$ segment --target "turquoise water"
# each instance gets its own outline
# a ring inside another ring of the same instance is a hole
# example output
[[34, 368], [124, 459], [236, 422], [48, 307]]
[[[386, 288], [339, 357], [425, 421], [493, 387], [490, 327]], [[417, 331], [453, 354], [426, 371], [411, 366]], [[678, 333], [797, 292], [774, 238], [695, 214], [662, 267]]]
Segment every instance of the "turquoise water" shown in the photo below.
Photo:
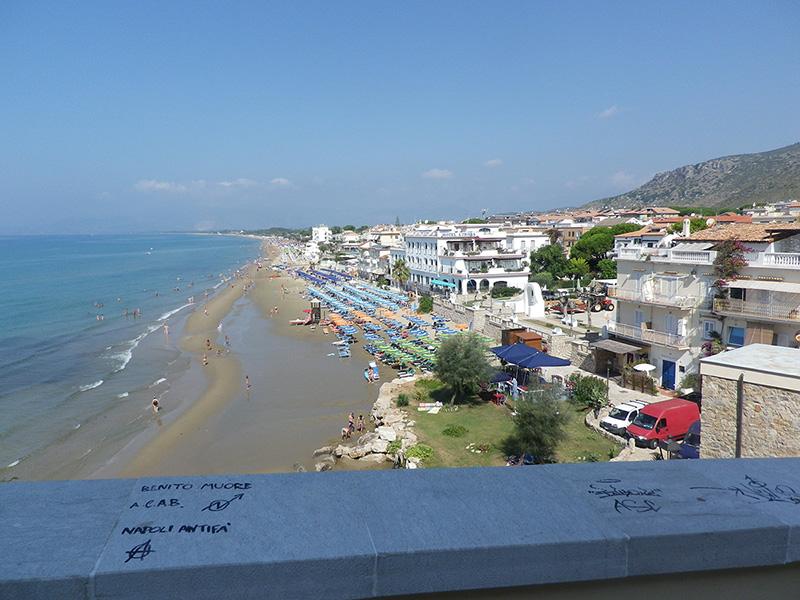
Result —
[[177, 326], [180, 319], [196, 307], [233, 271], [259, 255], [259, 240], [245, 238], [182, 234], [154, 234], [121, 236], [62, 236], [0, 237], [0, 415], [0, 468], [16, 463], [104, 411], [114, 402], [124, 402], [132, 392], [158, 384], [165, 372], [165, 364], [177, 359], [178, 352], [162, 325]]

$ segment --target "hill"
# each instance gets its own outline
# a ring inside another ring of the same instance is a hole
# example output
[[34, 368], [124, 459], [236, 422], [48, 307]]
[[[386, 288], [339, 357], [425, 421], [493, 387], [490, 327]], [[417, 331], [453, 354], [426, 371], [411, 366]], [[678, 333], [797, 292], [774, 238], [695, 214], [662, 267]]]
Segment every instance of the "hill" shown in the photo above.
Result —
[[765, 152], [722, 157], [682, 167], [655, 175], [649, 182], [627, 193], [591, 202], [586, 207], [682, 206], [693, 207], [738, 207], [754, 203], [766, 203], [791, 199], [800, 199], [800, 142], [789, 146]]

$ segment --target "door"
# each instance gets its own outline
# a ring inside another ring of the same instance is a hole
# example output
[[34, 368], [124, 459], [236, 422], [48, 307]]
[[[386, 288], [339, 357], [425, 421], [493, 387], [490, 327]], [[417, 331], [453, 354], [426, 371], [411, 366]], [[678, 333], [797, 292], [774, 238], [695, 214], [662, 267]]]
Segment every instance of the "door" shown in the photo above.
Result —
[[676, 364], [674, 361], [662, 360], [662, 387], [669, 389], [675, 389], [675, 382]]

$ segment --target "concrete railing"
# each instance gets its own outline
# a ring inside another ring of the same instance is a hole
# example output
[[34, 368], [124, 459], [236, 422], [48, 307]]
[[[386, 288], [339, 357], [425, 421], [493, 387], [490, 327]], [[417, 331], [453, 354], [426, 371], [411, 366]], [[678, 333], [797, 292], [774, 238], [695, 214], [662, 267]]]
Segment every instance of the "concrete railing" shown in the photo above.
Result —
[[[590, 597], [594, 587], [609, 583], [624, 597], [627, 584], [643, 577], [678, 576], [729, 569], [795, 566], [800, 562], [800, 459], [748, 459], [557, 465], [525, 467], [176, 478], [3, 484], [0, 488], [0, 548], [0, 598], [175, 598], [347, 599], [491, 589], [510, 594], [515, 588], [592, 581], [580, 597]], [[794, 597], [797, 588], [787, 587], [779, 597]]]
[[686, 337], [653, 329], [645, 328], [612, 321], [608, 323], [608, 331], [617, 335], [632, 339], [638, 341], [674, 348], [683, 349], [688, 348], [688, 341]]
[[796, 269], [800, 269], [800, 253], [765, 253], [759, 253], [758, 260], [749, 262], [753, 266], [768, 266], [789, 268]]
[[771, 302], [765, 303], [735, 299], [714, 299], [713, 306], [714, 312], [721, 314], [732, 316], [738, 316], [783, 321], [796, 322], [800, 321], [800, 297], [798, 297], [798, 302], [792, 303]]
[[623, 290], [613, 286], [608, 288], [608, 296], [613, 298], [637, 302], [641, 303], [675, 307], [688, 309], [697, 306], [699, 300], [694, 296], [669, 296], [658, 294], [647, 294], [630, 290]]

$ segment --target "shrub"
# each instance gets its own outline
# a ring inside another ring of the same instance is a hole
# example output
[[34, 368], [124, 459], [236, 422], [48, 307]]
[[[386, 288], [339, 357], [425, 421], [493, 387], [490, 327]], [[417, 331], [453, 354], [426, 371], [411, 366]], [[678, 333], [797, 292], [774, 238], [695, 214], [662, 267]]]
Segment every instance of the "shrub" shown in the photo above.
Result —
[[399, 407], [405, 407], [409, 405], [409, 399], [407, 394], [404, 393], [400, 393], [396, 401], [396, 406]]
[[486, 356], [487, 352], [485, 345], [475, 333], [471, 332], [449, 336], [441, 345], [437, 354], [436, 373], [441, 381], [449, 387], [452, 393], [451, 404], [458, 398], [467, 399], [477, 390], [479, 384], [489, 378], [492, 371]]
[[420, 443], [413, 446], [409, 448], [406, 452], [406, 458], [417, 458], [421, 461], [424, 462], [431, 459], [434, 453], [433, 449], [429, 446]]
[[515, 403], [515, 413], [513, 417], [514, 431], [503, 443], [504, 451], [508, 454], [523, 454], [527, 452], [535, 456], [540, 461], [550, 461], [554, 459], [556, 447], [565, 438], [565, 431], [566, 415], [562, 413], [563, 408], [554, 389], [542, 387], [531, 390]]
[[453, 437], [463, 437], [468, 431], [468, 429], [461, 425], [450, 425], [442, 430], [442, 434], [446, 436]]
[[592, 376], [585, 376], [575, 373], [568, 378], [573, 387], [573, 401], [580, 405], [593, 410], [596, 412], [606, 403], [606, 384], [602, 379]]
[[391, 442], [390, 442], [387, 447], [387, 453], [390, 454], [396, 454], [401, 448], [401, 442], [400, 440], [396, 440]]
[[432, 312], [433, 308], [433, 298], [429, 295], [424, 295], [420, 297], [417, 312], [420, 313], [428, 313]]
[[519, 294], [522, 290], [519, 288], [513, 286], [499, 287], [496, 286], [492, 288], [491, 293], [492, 298], [507, 298], [515, 296]]

